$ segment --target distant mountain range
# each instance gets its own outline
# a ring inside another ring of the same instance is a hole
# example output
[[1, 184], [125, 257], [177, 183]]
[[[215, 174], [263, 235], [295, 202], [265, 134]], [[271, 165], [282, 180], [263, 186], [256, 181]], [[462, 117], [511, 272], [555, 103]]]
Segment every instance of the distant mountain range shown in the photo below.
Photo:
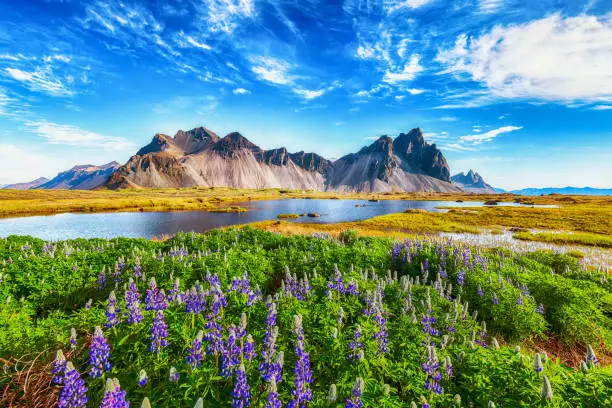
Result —
[[467, 192], [485, 193], [489, 193], [493, 194], [497, 192], [493, 187], [485, 182], [482, 176], [470, 169], [468, 173], [459, 173], [455, 175], [451, 178], [454, 183], [462, 189]]
[[540, 188], [528, 188], [510, 191], [511, 193], [519, 195], [534, 196], [553, 194], [574, 195], [598, 195], [603, 196], [612, 195], [612, 188], [608, 189], [604, 189], [588, 187], [575, 187], [567, 186], [569, 187], [556, 188], [552, 187]]
[[[202, 126], [188, 131], [179, 130], [174, 136], [156, 134], [150, 143], [140, 149], [123, 166], [114, 161], [101, 166], [81, 165], [60, 173], [50, 180], [43, 177], [29, 182], [7, 185], [2, 188], [22, 189], [71, 189], [165, 187], [222, 186], [238, 188], [280, 188], [348, 192], [379, 192], [408, 191], [494, 193], [505, 191], [488, 185], [480, 174], [472, 170], [451, 176], [449, 165], [441, 151], [435, 145], [426, 142], [420, 129], [413, 129], [394, 138], [383, 136], [356, 152], [331, 161], [315, 153], [298, 152], [290, 154], [285, 147], [268, 150], [262, 149], [236, 131], [222, 137]], [[558, 194], [579, 194], [612, 195], [612, 189], [565, 187], [515, 190], [510, 193], [525, 195]]]

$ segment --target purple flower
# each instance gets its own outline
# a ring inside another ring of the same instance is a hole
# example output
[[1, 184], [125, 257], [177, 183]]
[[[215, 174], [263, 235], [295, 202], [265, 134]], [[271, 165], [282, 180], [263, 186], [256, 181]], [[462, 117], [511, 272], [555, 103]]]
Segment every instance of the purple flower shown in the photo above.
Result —
[[484, 293], [480, 285], [478, 285], [477, 289], [477, 293], [480, 297], [484, 296]]
[[150, 282], [149, 287], [146, 292], [145, 303], [145, 311], [153, 310], [157, 311], [166, 309], [168, 305], [164, 291], [159, 289], [154, 278], [151, 278]]
[[499, 304], [499, 300], [496, 294], [494, 293], [493, 292], [492, 301], [491, 299], [492, 304], [497, 305]]
[[516, 302], [517, 305], [524, 305], [524, 301], [522, 295], [519, 295]]
[[52, 381], [53, 384], [62, 384], [67, 362], [63, 353], [61, 350], [57, 350], [55, 359], [53, 362], [52, 370], [52, 374], [54, 374]]
[[270, 381], [275, 375], [274, 358], [276, 351], [276, 342], [278, 335], [278, 326], [272, 326], [271, 328], [267, 328], [264, 336], [262, 352], [262, 360], [258, 368], [262, 375], [263, 380]]
[[189, 350], [188, 355], [186, 360], [188, 365], [190, 365], [192, 369], [198, 368], [203, 360], [204, 357], [202, 349], [203, 332], [200, 330], [197, 335], [192, 344], [192, 346]]
[[168, 301], [171, 302], [179, 304], [181, 300], [180, 284], [180, 282], [179, 278], [176, 278], [171, 289], [169, 290], [168, 297]]
[[118, 379], [114, 378], [115, 379], [108, 379], [106, 383], [106, 387], [105, 394], [101, 403], [100, 408], [129, 408], [129, 401], [126, 400], [126, 391], [120, 389], [120, 385]]
[[188, 313], [198, 314], [204, 311], [206, 306], [206, 301], [204, 297], [202, 288], [197, 281], [195, 286], [185, 292], [183, 296], [183, 300], [185, 304], [185, 311]]
[[386, 324], [386, 319], [383, 315], [381, 310], [377, 308], [377, 312], [374, 316], [374, 319], [378, 326], [377, 330], [374, 333], [374, 338], [378, 340], [379, 345], [377, 355], [383, 354], [388, 352], [388, 334]]
[[425, 384], [425, 388], [428, 392], [433, 389], [434, 393], [438, 394], [442, 394], [443, 390], [440, 384], [442, 377], [441, 373], [439, 371], [440, 366], [434, 346], [427, 346], [427, 354], [426, 361], [421, 364], [421, 368], [427, 375], [427, 379]]
[[223, 350], [222, 327], [214, 320], [208, 320], [205, 325], [205, 328], [207, 331], [204, 336], [204, 339], [209, 343], [208, 346], [207, 351], [209, 355], [217, 355]]
[[251, 397], [250, 386], [248, 385], [244, 365], [240, 365], [237, 371], [237, 375], [234, 384], [234, 388], [231, 394], [232, 396], [232, 408], [245, 408], [250, 406], [250, 401]]
[[247, 361], [251, 361], [252, 360], [256, 357], [255, 346], [253, 337], [249, 334], [248, 336], [247, 334], [246, 341], [244, 347], [243, 354], [244, 352], [244, 357]]
[[537, 373], [541, 373], [543, 370], [543, 366], [540, 354], [538, 353], [536, 353], [534, 361], [534, 371]]
[[269, 391], [267, 400], [264, 405], [264, 408], [281, 408], [282, 405], [279, 399], [276, 382], [273, 378], [270, 382], [270, 391]]
[[354, 362], [360, 360], [362, 355], [359, 351], [363, 349], [363, 344], [361, 341], [362, 333], [361, 326], [357, 324], [353, 340], [349, 344], [349, 359]]
[[89, 363], [91, 367], [90, 375], [94, 378], [100, 378], [104, 372], [112, 370], [112, 365], [109, 360], [110, 356], [110, 347], [107, 342], [107, 340], [104, 336], [100, 327], [98, 325], [95, 329], [92, 339], [89, 352]]
[[136, 285], [134, 281], [130, 278], [128, 288], [125, 293], [125, 297], [127, 313], [128, 317], [127, 322], [135, 324], [140, 323], [143, 319], [143, 315], [140, 306], [140, 294]]
[[76, 370], [71, 362], [67, 362], [66, 364], [64, 376], [64, 385], [60, 394], [58, 405], [58, 408], [85, 408], [88, 399], [86, 395], [88, 389], [87, 388], [83, 379], [81, 379], [79, 374]]
[[350, 399], [346, 399], [346, 403], [345, 408], [363, 408], [363, 404], [361, 398], [363, 391], [364, 386], [364, 382], [362, 378], [357, 378], [356, 382], [352, 391]]
[[77, 343], [77, 335], [76, 330], [75, 328], [71, 328], [70, 331], [70, 336], [69, 343], [71, 347], [72, 350], [76, 349]]
[[140, 265], [140, 264], [137, 263], [133, 268], [133, 272], [132, 276], [135, 278], [141, 277], [142, 275], [142, 269]]
[[457, 281], [458, 285], [463, 287], [465, 284], [465, 278], [466, 274], [464, 270], [462, 268], [457, 274]]
[[536, 313], [543, 315], [544, 315], [545, 311], [545, 309], [543, 305], [544, 304], [539, 304], [536, 309]]
[[226, 378], [229, 378], [234, 372], [240, 363], [241, 349], [240, 345], [237, 342], [236, 327], [232, 325], [228, 329], [228, 337], [221, 351], [221, 375]]
[[151, 344], [149, 350], [151, 352], [155, 352], [160, 353], [162, 348], [168, 346], [168, 340], [167, 342], [168, 333], [167, 329], [168, 327], [165, 321], [164, 314], [162, 310], [158, 310], [155, 318], [152, 325], [150, 338]]
[[306, 406], [313, 398], [312, 390], [308, 386], [312, 381], [312, 374], [310, 367], [309, 354], [305, 352], [304, 334], [301, 315], [294, 315], [294, 331], [296, 338], [294, 345], [294, 350], [297, 358], [295, 363], [294, 372], [294, 387], [292, 391], [293, 398], [287, 405], [288, 408], [301, 408]]
[[146, 371], [143, 369], [142, 369], [139, 374], [138, 380], [138, 384], [141, 388], [145, 386], [146, 385], [148, 381], [148, 377]]
[[171, 382], [178, 382], [180, 378], [180, 375], [174, 366], [170, 367], [169, 380]]
[[99, 291], [103, 291], [106, 287], [106, 276], [104, 266], [98, 276], [97, 281], [98, 289]]

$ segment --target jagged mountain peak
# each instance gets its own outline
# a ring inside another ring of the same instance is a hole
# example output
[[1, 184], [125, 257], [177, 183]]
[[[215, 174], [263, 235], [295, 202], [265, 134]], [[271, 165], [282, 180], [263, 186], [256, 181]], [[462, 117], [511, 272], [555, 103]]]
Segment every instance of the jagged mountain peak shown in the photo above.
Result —
[[479, 174], [471, 169], [467, 173], [463, 172], [456, 174], [451, 177], [452, 182], [459, 186], [466, 191], [484, 193], [494, 193], [495, 191], [493, 187], [486, 183], [483, 177]]

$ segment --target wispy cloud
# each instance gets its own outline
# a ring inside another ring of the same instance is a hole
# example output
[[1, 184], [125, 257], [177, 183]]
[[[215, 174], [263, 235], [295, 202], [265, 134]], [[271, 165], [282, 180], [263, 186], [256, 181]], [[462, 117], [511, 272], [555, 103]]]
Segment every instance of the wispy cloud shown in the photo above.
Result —
[[70, 96], [74, 93], [68, 87], [68, 78], [61, 79], [55, 74], [53, 70], [48, 67], [41, 68], [38, 68], [34, 71], [27, 71], [17, 68], [5, 68], [5, 76], [21, 83], [28, 88], [33, 91], [43, 92], [53, 96]]
[[453, 48], [441, 50], [436, 59], [446, 67], [445, 72], [480, 83], [493, 97], [508, 99], [530, 99], [567, 102], [595, 102], [612, 100], [612, 18], [583, 15], [564, 18], [559, 13], [520, 25], [498, 26], [477, 37], [469, 37], [465, 34], [458, 37]]
[[25, 129], [43, 138], [49, 143], [53, 144], [94, 148], [101, 148], [107, 150], [131, 150], [135, 149], [136, 145], [124, 138], [120, 137], [106, 136], [71, 125], [61, 124], [45, 121], [38, 121], [36, 122], [25, 122]]
[[244, 88], [237, 88], [232, 91], [234, 95], [242, 95], [249, 94], [252, 93], [248, 90]]
[[504, 5], [505, 1], [506, 0], [479, 0], [478, 5], [479, 12], [486, 14], [489, 14], [497, 12]]
[[[511, 132], [519, 130], [523, 128], [522, 126], [505, 126], [483, 133], [479, 133], [471, 135], [461, 136], [460, 139], [463, 142], [468, 142], [474, 145], [478, 145], [485, 142], [490, 142], [498, 136], [502, 134]], [[479, 128], [473, 129], [475, 130]]]
[[293, 65], [283, 60], [269, 57], [259, 56], [255, 56], [250, 58], [252, 65], [251, 69], [257, 76], [260, 79], [267, 82], [278, 85], [292, 85], [297, 77], [289, 73]]

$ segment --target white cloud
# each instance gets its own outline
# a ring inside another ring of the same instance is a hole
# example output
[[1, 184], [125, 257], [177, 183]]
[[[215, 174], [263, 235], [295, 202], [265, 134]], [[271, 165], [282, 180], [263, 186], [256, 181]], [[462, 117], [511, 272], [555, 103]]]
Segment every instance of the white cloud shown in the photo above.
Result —
[[252, 65], [252, 71], [262, 80], [279, 85], [289, 85], [293, 83], [296, 78], [288, 72], [292, 69], [292, 65], [285, 61], [279, 59], [268, 57], [259, 56], [250, 58]]
[[69, 63], [71, 61], [71, 57], [59, 54], [55, 54], [57, 55], [52, 55], [46, 56], [42, 59], [47, 63], [50, 63], [54, 61], [60, 61], [65, 63]]
[[458, 120], [458, 118], [451, 116], [442, 116], [444, 117], [440, 117], [439, 120], [445, 122], [454, 122]]
[[418, 74], [423, 71], [423, 67], [419, 63], [420, 59], [420, 55], [412, 55], [409, 62], [405, 64], [403, 70], [399, 72], [392, 72], [389, 70], [386, 71], [384, 76], [383, 81], [387, 83], [394, 84], [401, 82], [414, 80]]
[[46, 93], [53, 96], [71, 96], [73, 93], [54, 73], [49, 67], [44, 67], [42, 68], [38, 68], [34, 71], [27, 71], [17, 68], [5, 68], [6, 75], [12, 79], [21, 82], [30, 90]]
[[[436, 59], [447, 68], [444, 72], [466, 77], [483, 85], [492, 96], [499, 98], [519, 98], [567, 102], [576, 101], [599, 102], [612, 100], [612, 18], [585, 15], [563, 18], [559, 13], [521, 25], [499, 26], [477, 37], [458, 36], [454, 48], [440, 50]], [[471, 102], [477, 105], [487, 101]], [[441, 107], [454, 107], [450, 104]]]
[[406, 91], [412, 95], [418, 95], [423, 93], [427, 91], [424, 89], [411, 88], [406, 90]]
[[476, 151], [476, 149], [472, 147], [468, 147], [463, 145], [464, 144], [456, 143], [448, 143], [450, 144], [446, 144], [439, 146], [441, 150], [447, 150], [459, 152], [468, 151]]
[[213, 48], [212, 47], [205, 43], [196, 41], [194, 38], [188, 35], [185, 38], [188, 43], [194, 47], [206, 50], [210, 50]]
[[388, 1], [387, 8], [388, 13], [393, 13], [400, 10], [405, 9], [415, 9], [423, 6], [433, 1], [431, 0], [396, 0], [394, 1]]
[[203, 0], [204, 7], [207, 8], [205, 17], [210, 26], [210, 30], [214, 32], [221, 31], [230, 34], [234, 31], [239, 24], [241, 20], [255, 17], [255, 0]]
[[135, 148], [135, 144], [124, 138], [100, 135], [100, 134], [82, 129], [76, 126], [59, 124], [45, 121], [40, 121], [36, 122], [26, 122], [25, 125], [27, 131], [34, 133], [47, 140], [49, 143], [54, 144], [100, 148], [107, 150], [130, 150]]
[[322, 89], [314, 91], [315, 90], [311, 90], [296, 88], [297, 89], [293, 89], [293, 92], [307, 100], [310, 100], [315, 99], [325, 94], [326, 90], [327, 89]]
[[248, 90], [244, 88], [237, 88], [233, 90], [233, 93], [236, 95], [240, 95], [248, 94], [252, 93]]
[[468, 142], [474, 145], [480, 144], [484, 142], [489, 142], [491, 141], [501, 134], [515, 131], [519, 130], [523, 128], [522, 126], [505, 126], [484, 133], [480, 133], [471, 135], [461, 136], [459, 139], [463, 142]]
[[499, 10], [504, 3], [505, 0], [479, 0], [479, 11], [482, 13], [489, 14], [494, 13]]
[[612, 110], [612, 105], [597, 105], [592, 108], [594, 110], [600, 110], [598, 111], [607, 110]]

